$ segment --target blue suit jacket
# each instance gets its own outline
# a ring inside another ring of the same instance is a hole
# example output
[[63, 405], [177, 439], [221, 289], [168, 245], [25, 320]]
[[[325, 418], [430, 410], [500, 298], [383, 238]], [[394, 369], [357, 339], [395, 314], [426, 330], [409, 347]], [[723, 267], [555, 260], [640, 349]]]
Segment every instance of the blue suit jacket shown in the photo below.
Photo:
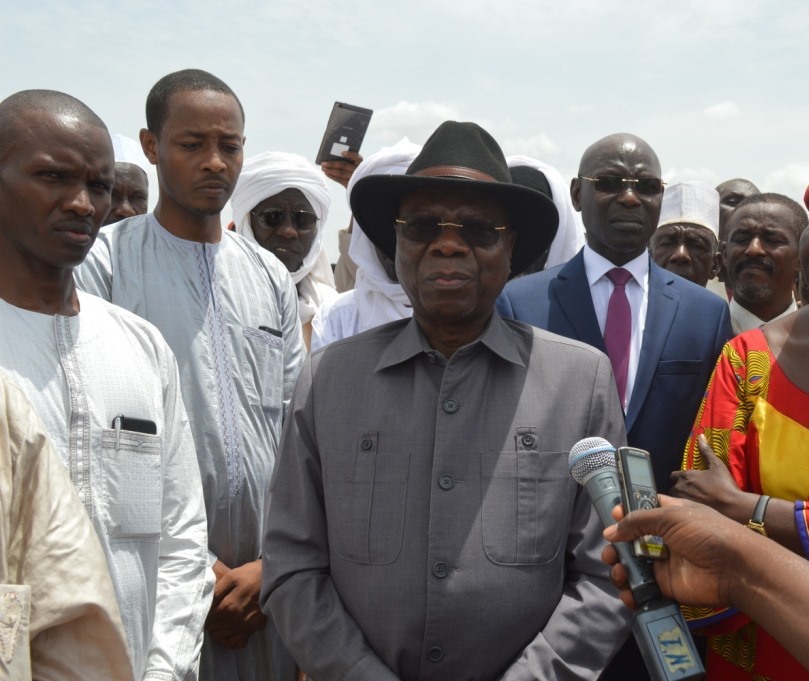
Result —
[[[685, 445], [714, 366], [724, 344], [732, 335], [728, 305], [716, 295], [650, 262], [647, 316], [636, 378], [625, 418], [628, 443], [651, 452], [658, 490], [665, 492], [670, 488], [670, 471], [679, 470]], [[605, 352], [603, 337], [599, 328], [580, 251], [570, 262], [552, 269], [510, 281], [496, 303], [501, 314], [588, 344]]]

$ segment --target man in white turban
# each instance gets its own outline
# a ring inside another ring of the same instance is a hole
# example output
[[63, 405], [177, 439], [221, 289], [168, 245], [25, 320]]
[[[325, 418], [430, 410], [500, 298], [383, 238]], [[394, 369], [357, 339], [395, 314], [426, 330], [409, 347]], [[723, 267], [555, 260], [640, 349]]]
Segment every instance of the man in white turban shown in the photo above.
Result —
[[[394, 264], [390, 258], [379, 252], [362, 230], [354, 222], [349, 249], [350, 258], [358, 267], [354, 289], [346, 291], [322, 306], [312, 321], [311, 350], [315, 350], [337, 340], [348, 337], [382, 324], [412, 316], [410, 303], [396, 276]], [[404, 138], [392, 147], [385, 147], [361, 162], [348, 184], [348, 197], [357, 182], [366, 176], [377, 175], [403, 174], [422, 148]]]
[[330, 207], [329, 189], [321, 171], [302, 156], [281, 152], [264, 152], [245, 161], [231, 200], [236, 232], [273, 253], [288, 269], [296, 286], [300, 319], [307, 348], [310, 344], [312, 318], [321, 305], [337, 296], [331, 267], [322, 242], [322, 232]]
[[[575, 210], [570, 197], [569, 184], [558, 170], [552, 166], [537, 159], [520, 155], [514, 155], [506, 158], [514, 182], [542, 190], [548, 189], [559, 214], [559, 227], [548, 251], [542, 267], [532, 268], [522, 274], [549, 268], [566, 263], [581, 249], [585, 242], [585, 233], [580, 213]], [[547, 188], [533, 186], [529, 179], [531, 170], [541, 172], [547, 182]]]
[[147, 170], [150, 165], [142, 150], [139, 142], [120, 134], [111, 134], [115, 161], [115, 179], [112, 191], [112, 200], [110, 212], [103, 224], [108, 225], [132, 216], [146, 214], [148, 210], [148, 179]]

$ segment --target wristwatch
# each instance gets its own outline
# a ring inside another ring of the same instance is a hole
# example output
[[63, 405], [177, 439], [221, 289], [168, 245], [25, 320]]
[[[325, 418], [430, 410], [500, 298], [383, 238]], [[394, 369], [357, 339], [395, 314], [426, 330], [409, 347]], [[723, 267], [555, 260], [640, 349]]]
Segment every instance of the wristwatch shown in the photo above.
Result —
[[770, 497], [766, 495], [761, 495], [758, 500], [754, 509], [751, 517], [746, 526], [753, 531], [766, 537], [767, 534], [764, 523], [764, 518], [767, 506], [770, 500]]

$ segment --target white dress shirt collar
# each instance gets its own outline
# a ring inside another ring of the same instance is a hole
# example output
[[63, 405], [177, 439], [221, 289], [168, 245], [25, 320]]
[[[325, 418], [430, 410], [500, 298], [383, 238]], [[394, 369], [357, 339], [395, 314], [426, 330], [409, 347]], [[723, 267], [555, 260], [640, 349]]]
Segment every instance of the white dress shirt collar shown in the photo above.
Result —
[[[593, 250], [589, 245], [585, 245], [583, 249], [584, 264], [589, 286], [591, 287], [609, 271], [617, 266]], [[633, 278], [643, 291], [645, 295], [648, 292], [649, 255], [645, 250], [641, 255], [621, 266], [632, 274]]]
[[[729, 308], [733, 332], [738, 335], [739, 334], [759, 327], [768, 322], [759, 318], [754, 314], [739, 304], [735, 298], [732, 298], [729, 304]], [[794, 299], [786, 310], [769, 321], [774, 321], [794, 312], [798, 309], [796, 301]]]

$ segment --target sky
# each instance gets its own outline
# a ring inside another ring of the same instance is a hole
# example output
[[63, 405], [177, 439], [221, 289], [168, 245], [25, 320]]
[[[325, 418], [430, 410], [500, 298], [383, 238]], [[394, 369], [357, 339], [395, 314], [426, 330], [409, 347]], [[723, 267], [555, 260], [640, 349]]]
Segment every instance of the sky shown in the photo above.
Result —
[[[803, 67], [809, 66], [809, 3], [804, 0], [693, 0], [636, 2], [591, 0], [415, 0], [399, 3], [376, 0], [326, 1], [176, 0], [122, 2], [33, 0], [6, 3], [0, 18], [0, 100], [21, 89], [46, 88], [64, 91], [86, 102], [114, 131], [135, 138], [145, 124], [144, 103], [149, 90], [162, 75], [184, 68], [204, 68], [230, 84], [246, 110], [246, 157], [268, 150], [294, 152], [314, 160], [333, 102], [342, 101], [375, 110], [361, 152], [366, 156], [405, 137], [422, 144], [439, 123], [448, 119], [478, 122], [496, 138], [506, 154], [526, 154], [556, 166], [568, 180], [576, 174], [582, 151], [594, 141], [613, 132], [631, 132], [644, 138], [658, 153], [665, 181], [702, 180], [714, 185], [734, 177], [748, 177], [764, 191], [782, 192], [801, 202], [809, 177], [809, 90]], [[332, 207], [323, 238], [330, 255], [336, 259], [336, 231], [349, 223], [345, 189], [331, 181]], [[157, 200], [156, 176], [152, 174], [150, 204]]]

